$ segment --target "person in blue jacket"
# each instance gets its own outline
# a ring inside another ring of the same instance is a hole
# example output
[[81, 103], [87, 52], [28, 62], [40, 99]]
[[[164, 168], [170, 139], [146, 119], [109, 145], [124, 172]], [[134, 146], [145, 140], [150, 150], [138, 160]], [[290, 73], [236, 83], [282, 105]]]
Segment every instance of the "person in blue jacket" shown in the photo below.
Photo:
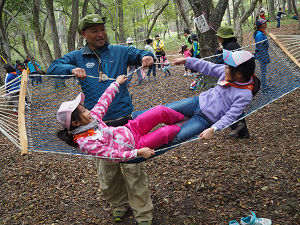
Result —
[[266, 35], [267, 24], [268, 20], [265, 20], [261, 18], [256, 22], [256, 29], [253, 35], [256, 45], [255, 53], [254, 55], [256, 60], [258, 60], [260, 64], [260, 78], [263, 92], [267, 92], [267, 83], [266, 79], [267, 71], [267, 66], [270, 62], [269, 54], [268, 50], [269, 46], [268, 39]]
[[[41, 66], [39, 65], [34, 57], [30, 57], [30, 59], [28, 63], [28, 68], [30, 72], [30, 74], [34, 75], [35, 76], [31, 76], [29, 75], [30, 79], [31, 77], [31, 83], [33, 87], [34, 83], [34, 82], [38, 85], [39, 83], [43, 83], [42, 78], [39, 74], [41, 74]], [[33, 63], [34, 61], [34, 65]]]
[[19, 76], [16, 72], [15, 68], [10, 64], [6, 64], [4, 65], [4, 69], [6, 72], [5, 85], [6, 95], [9, 97], [8, 104], [14, 106], [13, 111], [17, 111], [19, 94], [20, 86], [20, 79], [17, 79]]
[[[107, 88], [114, 80], [109, 79], [105, 81], [105, 77], [116, 79], [119, 75], [126, 74], [128, 65], [142, 65], [146, 67], [153, 65], [153, 54], [149, 52], [126, 46], [108, 44], [107, 35], [105, 27], [105, 20], [97, 14], [91, 14], [84, 17], [80, 22], [78, 28], [79, 33], [83, 36], [87, 43], [84, 48], [68, 53], [61, 58], [53, 61], [48, 69], [47, 74], [51, 75], [64, 74], [74, 74], [79, 80], [83, 91], [86, 97], [85, 102], [85, 107], [90, 110], [97, 102], [99, 98]], [[108, 201], [113, 209], [113, 216], [115, 221], [121, 221], [128, 209], [131, 208], [134, 214], [135, 220], [140, 224], [151, 224], [153, 216], [153, 204], [148, 189], [148, 184], [143, 163], [137, 164], [122, 164], [109, 162], [102, 159], [96, 159], [97, 172], [103, 197]], [[109, 126], [120, 126], [125, 124], [131, 119], [131, 115], [133, 108], [132, 102], [127, 88], [129, 84], [125, 83], [119, 87], [119, 93], [115, 98], [102, 120]], [[96, 78], [87, 77], [87, 75], [95, 77]]]
[[279, 12], [278, 10], [276, 18], [277, 22], [277, 28], [280, 28], [280, 21], [283, 14], [287, 14], [281, 11], [283, 10], [280, 8], [279, 7]]

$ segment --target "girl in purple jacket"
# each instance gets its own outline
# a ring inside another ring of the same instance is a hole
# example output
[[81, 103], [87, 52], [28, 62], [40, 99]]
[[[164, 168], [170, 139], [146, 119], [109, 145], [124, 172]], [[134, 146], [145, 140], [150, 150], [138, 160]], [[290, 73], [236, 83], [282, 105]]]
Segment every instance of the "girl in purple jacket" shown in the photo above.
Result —
[[217, 86], [206, 91], [195, 97], [185, 99], [165, 105], [166, 106], [187, 116], [192, 118], [184, 124], [179, 132], [172, 142], [174, 144], [182, 142], [200, 134], [199, 139], [210, 139], [216, 131], [221, 130], [236, 121], [242, 114], [247, 105], [251, 102], [253, 93], [258, 91], [260, 83], [258, 78], [254, 77], [255, 63], [253, 55], [247, 51], [237, 51], [233, 52], [223, 49], [223, 57], [225, 64], [216, 64], [200, 59], [190, 57], [186, 58], [179, 58], [175, 59], [174, 64], [177, 65], [184, 64], [188, 68], [207, 75], [217, 77], [219, 78]]
[[[128, 122], [125, 126], [113, 127], [107, 126], [102, 120], [120, 87], [128, 79], [123, 75], [117, 77], [116, 81], [109, 86], [100, 98], [97, 103], [91, 111], [87, 110], [83, 105], [85, 96], [81, 93], [72, 101], [63, 102], [60, 107], [57, 113], [57, 120], [62, 124], [65, 129], [58, 131], [57, 136], [62, 140], [73, 147], [77, 147], [82, 151], [88, 154], [99, 156], [116, 161], [124, 161], [138, 157], [148, 158], [154, 154], [154, 149], [166, 144], [174, 138], [181, 128], [174, 124], [181, 121], [184, 117], [182, 114], [166, 107], [162, 106], [157, 106], [150, 110], [142, 114], [135, 119]], [[168, 124], [160, 128], [153, 132], [149, 133], [154, 127], [161, 123]]]

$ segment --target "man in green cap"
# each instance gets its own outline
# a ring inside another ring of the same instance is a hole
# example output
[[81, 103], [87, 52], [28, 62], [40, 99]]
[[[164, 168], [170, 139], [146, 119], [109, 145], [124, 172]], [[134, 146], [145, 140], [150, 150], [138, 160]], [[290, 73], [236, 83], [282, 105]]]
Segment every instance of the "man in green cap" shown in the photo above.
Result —
[[[142, 65], [146, 67], [152, 66], [154, 62], [152, 53], [134, 48], [118, 45], [109, 45], [107, 39], [107, 35], [105, 27], [105, 20], [97, 14], [92, 14], [84, 17], [80, 22], [78, 28], [79, 33], [83, 36], [87, 43], [85, 47], [79, 50], [72, 51], [61, 58], [53, 61], [47, 72], [49, 74], [73, 74], [79, 79], [82, 90], [86, 96], [85, 101], [85, 107], [90, 110], [95, 105], [102, 94], [106, 89], [119, 75], [126, 74], [128, 65]], [[151, 224], [153, 216], [153, 206], [148, 189], [148, 184], [144, 167], [144, 163], [135, 164], [115, 163], [96, 158], [96, 163], [100, 187], [103, 196], [110, 204], [113, 209], [114, 221], [121, 221], [128, 209], [131, 208], [138, 224]], [[127, 87], [127, 83], [120, 86], [119, 91], [104, 117], [103, 120], [108, 126], [120, 126], [125, 124], [131, 119], [131, 115], [133, 108], [132, 102]]]
[[[222, 54], [223, 53], [223, 49], [230, 50], [230, 51], [235, 50], [241, 48], [241, 47], [238, 43], [234, 33], [233, 28], [232, 28], [228, 26], [221, 26], [218, 30], [216, 34], [216, 35], [221, 46], [217, 49], [216, 54]], [[243, 119], [238, 122], [230, 126], [232, 130], [229, 134], [230, 137], [237, 138], [249, 138], [250, 136], [249, 131], [248, 131], [245, 119]], [[219, 55], [221, 56], [216, 57], [216, 62], [220, 64], [224, 64], [224, 62], [222, 56], [223, 55]]]

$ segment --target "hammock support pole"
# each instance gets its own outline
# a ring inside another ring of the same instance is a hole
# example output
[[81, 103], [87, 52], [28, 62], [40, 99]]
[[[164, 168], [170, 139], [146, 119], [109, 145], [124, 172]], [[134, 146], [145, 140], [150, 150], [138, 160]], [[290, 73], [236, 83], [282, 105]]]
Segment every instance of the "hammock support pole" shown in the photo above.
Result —
[[269, 33], [269, 35], [285, 53], [300, 69], [300, 64], [298, 60], [289, 52], [277, 38], [271, 33]]
[[18, 112], [18, 127], [19, 135], [21, 150], [21, 155], [29, 154], [28, 153], [28, 141], [26, 132], [25, 119], [25, 102], [26, 90], [28, 79], [28, 75], [26, 70], [23, 70], [22, 75], [21, 81], [21, 85], [19, 97]]

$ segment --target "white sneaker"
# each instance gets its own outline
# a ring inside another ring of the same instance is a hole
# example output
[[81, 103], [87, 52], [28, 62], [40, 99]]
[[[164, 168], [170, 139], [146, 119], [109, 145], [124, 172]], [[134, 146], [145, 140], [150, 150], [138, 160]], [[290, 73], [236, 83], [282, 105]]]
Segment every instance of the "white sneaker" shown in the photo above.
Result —
[[252, 214], [247, 217], [241, 218], [240, 224], [243, 225], [271, 225], [272, 223], [270, 219], [264, 218], [257, 218], [254, 212], [250, 211], [251, 213]]

